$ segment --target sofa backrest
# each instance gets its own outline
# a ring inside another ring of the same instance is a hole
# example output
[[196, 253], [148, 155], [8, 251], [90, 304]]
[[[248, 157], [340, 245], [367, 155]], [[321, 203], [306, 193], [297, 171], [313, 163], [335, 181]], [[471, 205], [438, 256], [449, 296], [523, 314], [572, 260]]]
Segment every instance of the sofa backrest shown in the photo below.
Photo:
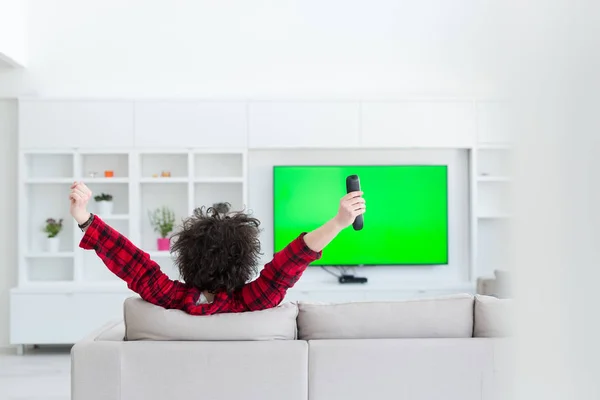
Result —
[[512, 335], [512, 321], [511, 319], [513, 306], [513, 300], [509, 299], [500, 299], [495, 297], [482, 295], [476, 295], [474, 305], [474, 337], [506, 337]]
[[386, 302], [365, 302], [330, 304], [323, 304], [304, 302], [299, 303], [298, 327], [299, 339], [308, 340], [331, 339], [371, 339], [394, 338], [468, 338], [473, 336], [473, 315], [474, 299], [472, 295], [465, 294], [429, 299], [422, 299]]
[[[331, 304], [306, 302], [294, 303], [284, 303], [275, 308], [253, 312], [220, 314], [208, 316], [193, 316], [179, 310], [168, 310], [148, 303], [138, 297], [128, 298], [124, 304], [125, 340], [186, 341], [233, 341], [351, 339], [504, 337], [510, 335], [510, 312], [513, 300], [499, 299], [488, 296], [463, 294], [429, 299], [417, 299], [401, 301], [338, 303]], [[122, 335], [122, 330], [111, 334], [116, 337]]]
[[274, 340], [295, 340], [297, 331], [296, 320], [298, 313], [297, 305], [293, 303], [285, 303], [277, 307], [265, 310], [241, 313], [226, 313], [207, 316], [192, 316], [180, 310], [166, 309], [151, 304], [138, 297], [132, 297], [125, 300], [124, 307], [125, 332], [126, 340], [183, 341], [251, 341]]

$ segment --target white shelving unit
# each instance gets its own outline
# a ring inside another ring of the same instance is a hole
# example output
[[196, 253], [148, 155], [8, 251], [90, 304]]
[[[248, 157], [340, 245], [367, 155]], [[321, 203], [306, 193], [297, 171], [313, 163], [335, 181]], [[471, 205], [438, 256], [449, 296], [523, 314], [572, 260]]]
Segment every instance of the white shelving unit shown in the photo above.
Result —
[[[209, 207], [218, 202], [230, 202], [233, 209], [242, 209], [247, 203], [246, 172], [246, 151], [193, 149], [163, 152], [152, 150], [111, 152], [76, 150], [46, 153], [40, 152], [22, 152], [23, 178], [21, 192], [21, 204], [26, 204], [21, 213], [21, 220], [28, 228], [24, 233], [21, 245], [19, 287], [35, 284], [69, 283], [75, 288], [84, 288], [89, 284], [116, 283], [121, 282], [108, 271], [100, 259], [91, 251], [82, 251], [78, 248], [82, 235], [69, 214], [68, 194], [70, 184], [74, 181], [84, 181], [95, 195], [106, 193], [113, 195], [113, 214], [101, 215], [94, 200], [90, 201], [89, 210], [97, 214], [109, 224], [153, 256], [167, 263], [171, 258], [170, 253], [157, 251], [156, 242], [158, 235], [153, 230], [148, 217], [149, 211], [165, 206], [173, 210], [178, 222], [192, 213], [196, 207]], [[48, 252], [42, 227], [47, 218], [63, 219], [63, 230], [59, 235], [61, 242], [59, 252]], [[166, 265], [166, 270], [174, 279], [178, 277], [172, 265]], [[114, 177], [102, 177], [107, 170], [113, 171]], [[170, 173], [171, 177], [161, 177], [164, 172]]]
[[[424, 269], [421, 287], [371, 285], [362, 295], [359, 288], [339, 288], [335, 285], [311, 286], [293, 291], [298, 298], [312, 299], [315, 293], [322, 293], [320, 298], [335, 299], [338, 291], [347, 299], [397, 298], [398, 290], [406, 294], [452, 292], [474, 288], [475, 280], [507, 265], [507, 244], [511, 218], [510, 193], [512, 186], [510, 164], [512, 126], [509, 109], [502, 103], [467, 99], [407, 99], [395, 101], [245, 101], [98, 99], [29, 99], [19, 100], [19, 172], [18, 287], [11, 289], [11, 344], [72, 344], [106, 321], [122, 317], [122, 301], [132, 294], [123, 283], [111, 274], [93, 252], [78, 249], [82, 234], [70, 217], [67, 194], [73, 180], [84, 180], [96, 194], [109, 193], [115, 198], [113, 215], [99, 215], [153, 257], [172, 278], [177, 277], [170, 253], [157, 251], [157, 236], [149, 224], [148, 211], [164, 206], [171, 207], [179, 221], [198, 207], [228, 201], [234, 210], [248, 206], [248, 151], [348, 149], [358, 153], [361, 149], [402, 150], [450, 149], [468, 152], [470, 193], [469, 226], [454, 235], [469, 242], [470, 262], [456, 267], [459, 283], [435, 278], [441, 269]], [[58, 253], [48, 253], [42, 229], [45, 220], [50, 217], [65, 220]], [[105, 177], [104, 170], [112, 170], [115, 176]], [[99, 212], [92, 201], [90, 211]]]
[[506, 114], [506, 107], [501, 103], [479, 104], [478, 125], [478, 141], [472, 151], [472, 215], [473, 221], [472, 228], [473, 232], [472, 257], [473, 279], [480, 277], [493, 277], [495, 270], [509, 270], [511, 251], [510, 247], [511, 199], [512, 180], [513, 172], [511, 139], [514, 133], [511, 125], [506, 123], [505, 119], [500, 123], [491, 116], [498, 116], [500, 109]]
[[[89, 211], [96, 214], [152, 256], [172, 279], [179, 279], [170, 252], [157, 251], [158, 234], [154, 232], [149, 221], [148, 212], [165, 205], [174, 211], [177, 224], [197, 207], [209, 207], [218, 202], [230, 202], [233, 209], [241, 209], [247, 205], [247, 150], [217, 149], [143, 150], [133, 148], [128, 150], [96, 150], [74, 149], [39, 151], [23, 150], [20, 155], [19, 220], [24, 229], [19, 232], [18, 283], [11, 307], [19, 316], [11, 326], [13, 343], [18, 344], [73, 343], [73, 335], [82, 335], [93, 326], [115, 317], [106, 310], [120, 310], [115, 305], [132, 295], [123, 282], [113, 275], [94, 252], [81, 250], [78, 246], [83, 235], [70, 215], [68, 194], [73, 181], [84, 181], [96, 196], [104, 192], [113, 196], [113, 214], [101, 215], [93, 198], [89, 202]], [[35, 297], [45, 304], [39, 310], [53, 309], [57, 324], [66, 324], [71, 327], [69, 335], [51, 334], [36, 335], [31, 332], [47, 329], [43, 316], [30, 303]], [[42, 229], [47, 218], [63, 219], [63, 229], [60, 233], [60, 247], [58, 252], [50, 252]], [[80, 302], [88, 301], [91, 313], [98, 312], [97, 317], [88, 317], [88, 324], [76, 320], [84, 309], [72, 310]], [[112, 171], [113, 177], [105, 177], [104, 171]], [[162, 177], [163, 172], [169, 172], [171, 177]], [[110, 308], [104, 301], [114, 302]], [[31, 319], [23, 316], [29, 314]]]

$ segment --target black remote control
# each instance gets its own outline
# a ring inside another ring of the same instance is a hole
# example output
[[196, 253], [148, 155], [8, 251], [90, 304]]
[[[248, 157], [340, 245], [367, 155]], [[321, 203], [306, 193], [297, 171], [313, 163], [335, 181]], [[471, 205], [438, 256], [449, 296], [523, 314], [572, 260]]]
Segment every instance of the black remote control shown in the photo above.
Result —
[[[358, 191], [360, 191], [360, 183], [358, 175], [351, 175], [346, 178], [346, 185], [347, 193]], [[364, 224], [364, 220], [363, 215], [358, 215], [352, 225], [355, 230], [359, 230], [363, 229]]]

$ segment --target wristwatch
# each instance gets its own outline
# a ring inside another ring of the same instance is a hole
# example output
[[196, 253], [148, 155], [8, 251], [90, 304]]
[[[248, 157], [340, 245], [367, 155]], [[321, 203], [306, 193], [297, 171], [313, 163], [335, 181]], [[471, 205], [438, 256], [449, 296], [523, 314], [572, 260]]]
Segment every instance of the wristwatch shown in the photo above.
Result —
[[94, 214], [90, 212], [90, 216], [87, 221], [82, 224], [78, 224], [78, 227], [83, 231], [81, 232], [85, 231], [86, 228], [90, 226], [94, 219]]

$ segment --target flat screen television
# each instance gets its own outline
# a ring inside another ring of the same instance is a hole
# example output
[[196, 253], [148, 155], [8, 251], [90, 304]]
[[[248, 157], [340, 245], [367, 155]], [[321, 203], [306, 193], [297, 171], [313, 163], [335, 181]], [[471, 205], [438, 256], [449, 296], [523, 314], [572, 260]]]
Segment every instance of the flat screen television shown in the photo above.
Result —
[[446, 165], [429, 165], [357, 166], [275, 166], [273, 171], [274, 247], [275, 253], [282, 249], [302, 232], [310, 232], [335, 216], [338, 210], [340, 200], [346, 193], [345, 181], [348, 175], [358, 174], [367, 206], [362, 230], [356, 231], [350, 226], [342, 231], [325, 249], [321, 259], [310, 264], [317, 266], [398, 265], [448, 265], [448, 190]]

